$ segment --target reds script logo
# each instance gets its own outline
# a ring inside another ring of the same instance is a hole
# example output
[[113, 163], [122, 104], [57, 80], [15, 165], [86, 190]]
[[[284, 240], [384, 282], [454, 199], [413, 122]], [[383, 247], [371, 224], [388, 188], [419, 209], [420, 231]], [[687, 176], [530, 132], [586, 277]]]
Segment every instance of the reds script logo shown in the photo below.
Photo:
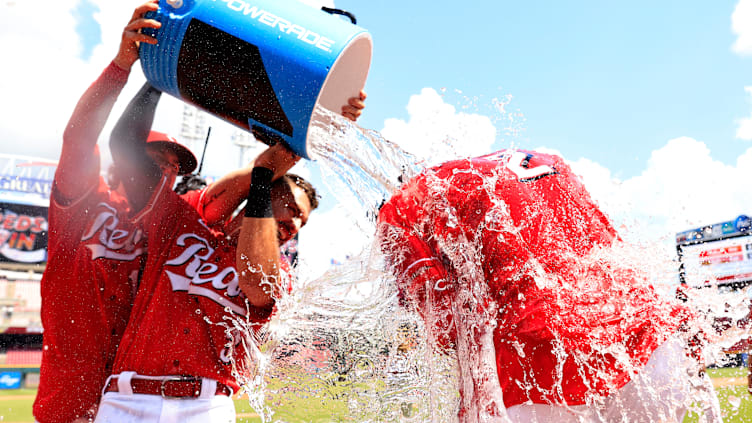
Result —
[[[177, 245], [185, 248], [182, 253], [166, 262], [166, 266], [181, 266], [186, 265], [180, 274], [165, 270], [171, 282], [173, 291], [184, 291], [190, 294], [204, 296], [242, 316], [246, 315], [246, 310], [228, 299], [238, 297], [241, 293], [237, 271], [231, 266], [221, 269], [216, 264], [208, 262], [215, 250], [209, 244], [207, 240], [193, 233], [184, 233], [177, 240]], [[214, 290], [201, 285], [210, 284]], [[226, 291], [226, 297], [220, 293]]]
[[82, 237], [81, 241], [84, 242], [93, 238], [98, 234], [94, 241], [85, 245], [92, 253], [92, 259], [104, 258], [123, 261], [132, 261], [143, 253], [143, 249], [141, 243], [144, 239], [143, 232], [139, 229], [128, 230], [123, 228], [119, 228], [120, 221], [117, 215], [116, 209], [105, 203], [99, 203], [96, 209], [102, 209], [93, 220], [91, 225]]

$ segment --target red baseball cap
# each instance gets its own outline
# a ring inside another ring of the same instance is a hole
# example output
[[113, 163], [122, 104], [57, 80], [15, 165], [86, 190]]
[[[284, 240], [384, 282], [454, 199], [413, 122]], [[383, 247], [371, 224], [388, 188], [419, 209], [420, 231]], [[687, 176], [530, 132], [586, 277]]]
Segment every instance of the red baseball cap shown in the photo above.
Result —
[[151, 131], [147, 139], [147, 146], [159, 150], [169, 149], [175, 153], [179, 162], [179, 175], [189, 174], [195, 170], [197, 166], [197, 160], [194, 154], [186, 147], [181, 144], [173, 137], [161, 132], [155, 131]]

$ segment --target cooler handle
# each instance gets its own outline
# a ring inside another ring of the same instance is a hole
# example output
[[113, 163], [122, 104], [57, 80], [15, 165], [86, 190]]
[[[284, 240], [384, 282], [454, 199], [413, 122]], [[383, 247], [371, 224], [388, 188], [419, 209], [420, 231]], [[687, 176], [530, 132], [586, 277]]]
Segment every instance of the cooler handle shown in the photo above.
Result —
[[330, 14], [335, 14], [345, 16], [351, 20], [352, 24], [357, 24], [357, 21], [355, 16], [351, 13], [347, 11], [339, 9], [326, 7], [327, 6], [324, 6], [320, 9]]

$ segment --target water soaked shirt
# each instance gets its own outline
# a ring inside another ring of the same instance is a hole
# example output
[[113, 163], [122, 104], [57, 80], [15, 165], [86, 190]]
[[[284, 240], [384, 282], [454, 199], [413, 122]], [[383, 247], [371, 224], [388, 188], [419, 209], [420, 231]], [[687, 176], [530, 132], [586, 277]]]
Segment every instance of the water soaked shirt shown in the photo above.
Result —
[[[506, 408], [530, 401], [534, 403], [578, 405], [622, 387], [677, 326], [682, 315], [681, 309], [660, 299], [655, 291], [619, 252], [617, 234], [605, 215], [596, 207], [580, 181], [560, 157], [535, 152], [507, 150], [472, 159], [452, 161], [426, 171], [408, 182], [382, 207], [378, 221], [382, 248], [395, 273], [402, 299], [418, 309], [437, 344], [458, 349], [458, 360], [468, 360], [460, 354], [481, 355], [483, 332], [492, 332], [496, 369]], [[463, 396], [484, 397], [467, 391], [483, 384], [464, 384], [460, 389]]]
[[253, 365], [246, 347], [252, 340], [249, 330], [253, 324], [262, 324], [270, 318], [273, 309], [259, 309], [248, 304], [238, 284], [238, 274], [235, 268], [235, 246], [231, 245], [223, 234], [213, 231], [205, 225], [197, 211], [166, 186], [160, 184], [155, 195], [154, 207], [145, 207], [143, 225], [147, 238], [148, 249], [140, 286], [135, 301], [131, 318], [116, 359], [115, 372], [131, 371], [150, 376], [185, 375], [214, 379], [235, 389], [239, 388], [233, 372], [244, 373]]
[[128, 321], [145, 242], [141, 232], [136, 228], [128, 215], [129, 207], [124, 199], [111, 192], [100, 177], [97, 185], [82, 198], [64, 207], [54, 200], [58, 194], [54, 187], [49, 213], [49, 259], [41, 282], [42, 308], [41, 316], [45, 331], [39, 390], [34, 407], [36, 418], [40, 421], [64, 421], [84, 414], [88, 408], [98, 403], [105, 379], [109, 376], [117, 348]]

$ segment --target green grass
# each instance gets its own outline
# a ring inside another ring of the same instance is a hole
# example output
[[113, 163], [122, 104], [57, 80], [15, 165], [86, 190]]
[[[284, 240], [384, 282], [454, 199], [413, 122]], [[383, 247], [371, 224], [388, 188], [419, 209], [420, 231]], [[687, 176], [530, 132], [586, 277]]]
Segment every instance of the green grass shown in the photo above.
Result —
[[712, 378], [722, 378], [739, 377], [746, 378], [748, 370], [744, 367], [732, 367], [728, 368], [713, 368], [707, 369], [708, 375]]
[[36, 393], [36, 389], [15, 389], [11, 390], [0, 390], [0, 396], [5, 397], [0, 403], [0, 419], [4, 422], [33, 422], [32, 410], [33, 398]]
[[[298, 394], [295, 399], [285, 398], [285, 403], [275, 408], [275, 420], [280, 419], [290, 422], [301, 422], [312, 423], [338, 421], [358, 421], [347, 417], [347, 406], [343, 400], [329, 397], [323, 398], [313, 395], [306, 396]], [[747, 391], [746, 385], [721, 387], [717, 389], [719, 399], [724, 417], [724, 423], [752, 423], [752, 397]], [[0, 422], [19, 423], [30, 423], [34, 421], [31, 411], [33, 400], [36, 390], [28, 389], [0, 390]], [[247, 401], [243, 399], [235, 399], [235, 404], [238, 415], [237, 423], [260, 423], [260, 419]], [[726, 368], [724, 369], [709, 369], [708, 373], [713, 378], [746, 377], [746, 368]], [[697, 415], [691, 414], [686, 417], [683, 423], [694, 423], [700, 421]], [[731, 404], [738, 402], [736, 408]], [[274, 389], [280, 387], [269, 386]], [[346, 389], [342, 388], [344, 394]]]
[[[723, 387], [716, 389], [721, 407], [724, 423], [752, 423], [752, 398], [748, 392], [746, 386], [732, 386], [728, 387]], [[693, 413], [689, 413], [689, 415], [685, 418], [683, 423], [695, 423], [699, 421], [699, 416]], [[735, 398], [741, 401], [737, 408], [732, 406], [729, 400]]]

